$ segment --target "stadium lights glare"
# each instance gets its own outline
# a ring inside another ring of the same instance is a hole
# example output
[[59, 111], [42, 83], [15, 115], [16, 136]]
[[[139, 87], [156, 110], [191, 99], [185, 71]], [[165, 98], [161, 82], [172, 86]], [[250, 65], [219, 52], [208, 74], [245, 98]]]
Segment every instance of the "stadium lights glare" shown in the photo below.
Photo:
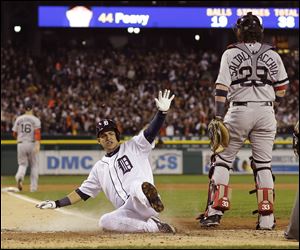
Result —
[[140, 33], [140, 28], [135, 28], [134, 27], [133, 32], [137, 34]]
[[132, 27], [128, 27], [127, 31], [129, 32], [127, 33], [133, 33], [134, 32], [134, 28]]
[[195, 36], [195, 40], [198, 41], [200, 40], [200, 35], [196, 34]]
[[21, 26], [14, 26], [14, 31], [17, 33], [21, 31]]

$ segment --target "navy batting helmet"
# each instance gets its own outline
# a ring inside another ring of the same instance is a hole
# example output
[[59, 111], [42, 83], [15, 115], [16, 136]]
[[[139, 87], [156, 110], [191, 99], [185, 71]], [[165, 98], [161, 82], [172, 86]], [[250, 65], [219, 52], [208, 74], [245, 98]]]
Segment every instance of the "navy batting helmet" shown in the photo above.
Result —
[[24, 106], [25, 110], [27, 111], [32, 110], [33, 106], [33, 104], [30, 100], [26, 100], [28, 101], [25, 101]]
[[96, 128], [96, 135], [98, 139], [101, 133], [109, 131], [114, 131], [116, 133], [116, 137], [119, 142], [120, 140], [120, 133], [115, 122], [109, 119], [104, 119], [97, 123]]
[[[252, 42], [256, 41], [261, 42], [263, 38], [263, 28], [261, 23], [259, 19], [256, 15], [252, 15], [252, 12], [248, 12], [248, 14], [243, 16], [238, 19], [234, 29], [237, 34], [237, 37], [240, 42]], [[237, 33], [238, 29], [241, 32]]]

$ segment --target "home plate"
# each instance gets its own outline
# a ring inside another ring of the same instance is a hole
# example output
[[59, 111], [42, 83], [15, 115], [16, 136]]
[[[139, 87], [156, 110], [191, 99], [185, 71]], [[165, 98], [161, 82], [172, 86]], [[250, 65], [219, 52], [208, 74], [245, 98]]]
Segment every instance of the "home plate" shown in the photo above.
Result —
[[1, 192], [19, 192], [19, 189], [16, 187], [3, 187], [5, 188], [1, 188]]

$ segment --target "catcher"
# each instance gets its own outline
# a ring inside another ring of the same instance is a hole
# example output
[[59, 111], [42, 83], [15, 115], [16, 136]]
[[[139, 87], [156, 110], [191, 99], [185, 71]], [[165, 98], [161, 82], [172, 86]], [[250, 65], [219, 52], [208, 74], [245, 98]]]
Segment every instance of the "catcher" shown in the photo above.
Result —
[[99, 122], [96, 126], [96, 134], [98, 142], [106, 150], [106, 155], [94, 165], [88, 177], [81, 185], [81, 186], [62, 199], [54, 201], [44, 201], [36, 205], [37, 208], [44, 209], [53, 209], [74, 204], [82, 200], [86, 200], [91, 197], [96, 197], [102, 190], [117, 210], [103, 215], [99, 221], [99, 227], [105, 230], [123, 232], [152, 232], [175, 233], [175, 229], [170, 225], [161, 221], [158, 217], [159, 212], [163, 211], [164, 207], [159, 194], [154, 185], [152, 170], [148, 158], [151, 151], [154, 147], [154, 141], [165, 119], [166, 115], [174, 96], [169, 97], [170, 91], [166, 89], [163, 95], [160, 90], [159, 99], [155, 98], [156, 104], [159, 110], [146, 129], [141, 131], [139, 135], [135, 136], [130, 140], [120, 144], [120, 133], [116, 125], [112, 120], [106, 119]]
[[[278, 53], [274, 51], [272, 46], [262, 43], [263, 35], [263, 28], [258, 17], [249, 12], [237, 20], [235, 30], [238, 43], [229, 46], [222, 56], [219, 73], [215, 87], [215, 117], [210, 123], [208, 129], [212, 152], [209, 175], [209, 183], [207, 204], [205, 212], [198, 217], [201, 226], [207, 227], [219, 225], [225, 211], [230, 209], [231, 203], [231, 189], [229, 185], [229, 173], [232, 169], [233, 162], [238, 152], [242, 147], [246, 138], [250, 141], [252, 148], [251, 166], [253, 170], [256, 187], [254, 192], [257, 196], [257, 208], [258, 218], [256, 229], [265, 230], [271, 230], [275, 227], [274, 208], [274, 182], [271, 167], [272, 152], [276, 131], [276, 122], [273, 105], [275, 101], [279, 103], [284, 96], [289, 82], [285, 68]], [[229, 107], [226, 114], [226, 101], [228, 101]]]
[[[299, 240], [299, 184], [296, 198], [293, 209], [292, 210], [289, 224], [287, 229], [284, 233], [286, 239], [296, 239], [298, 242]], [[299, 157], [299, 120], [296, 125], [295, 125], [293, 137], [293, 146], [294, 152], [297, 157]]]

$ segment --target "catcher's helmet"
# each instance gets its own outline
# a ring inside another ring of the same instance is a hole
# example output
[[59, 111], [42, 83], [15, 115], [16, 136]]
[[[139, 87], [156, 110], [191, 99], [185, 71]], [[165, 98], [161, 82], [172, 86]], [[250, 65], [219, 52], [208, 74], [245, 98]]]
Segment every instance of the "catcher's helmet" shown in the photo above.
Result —
[[109, 119], [104, 119], [97, 123], [96, 128], [96, 135], [98, 139], [101, 133], [109, 131], [114, 131], [116, 133], [116, 137], [119, 142], [120, 140], [120, 133], [115, 122]]
[[[261, 42], [261, 41], [263, 37], [263, 27], [259, 19], [256, 15], [252, 15], [252, 12], [248, 12], [247, 15], [242, 16], [238, 19], [234, 29], [240, 42], [252, 42], [256, 41]], [[237, 32], [239, 29], [239, 33]]]

